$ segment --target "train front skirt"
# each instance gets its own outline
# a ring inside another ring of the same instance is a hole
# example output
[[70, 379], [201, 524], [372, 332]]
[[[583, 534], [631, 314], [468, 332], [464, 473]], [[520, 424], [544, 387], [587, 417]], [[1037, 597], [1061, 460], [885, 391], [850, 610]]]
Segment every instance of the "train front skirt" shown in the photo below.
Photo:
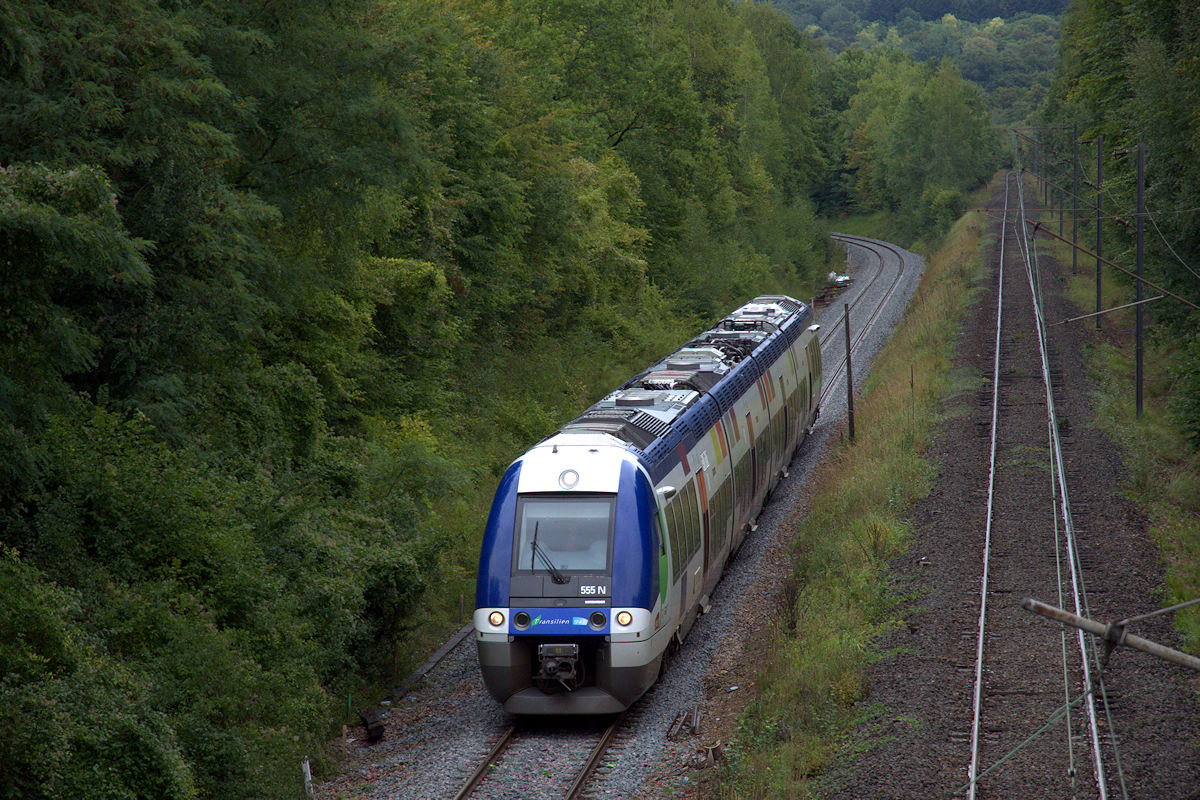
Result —
[[[661, 658], [653, 655], [664, 650], [658, 638], [670, 636], [664, 626], [657, 633], [643, 630], [613, 633], [607, 625], [595, 631], [587, 618], [595, 609], [542, 609], [535, 609], [540, 616], [537, 634], [512, 631], [485, 632], [477, 629], [475, 637], [482, 674], [488, 691], [509, 713], [520, 715], [603, 714], [623, 712], [653, 685], [659, 673]], [[519, 615], [521, 609], [502, 609]]]

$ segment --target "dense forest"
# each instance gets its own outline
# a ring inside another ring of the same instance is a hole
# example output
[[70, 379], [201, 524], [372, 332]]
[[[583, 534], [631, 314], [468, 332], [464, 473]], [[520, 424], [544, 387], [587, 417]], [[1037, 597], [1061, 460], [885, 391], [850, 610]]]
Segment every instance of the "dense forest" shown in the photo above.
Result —
[[317, 758], [360, 694], [421, 656], [409, 644], [471, 585], [478, 531], [497, 476], [509, 460], [626, 376], [732, 306], [759, 292], [808, 291], [827, 267], [826, 215], [878, 209], [910, 236], [953, 219], [964, 191], [994, 169], [997, 140], [979, 91], [948, 65], [923, 65], [901, 51], [848, 51], [835, 58], [770, 5], [709, 0], [228, 0], [29, 0], [0, 5], [0, 680], [0, 798], [235, 798], [295, 796], [304, 754]]
[[[1032, 131], [1052, 150], [1048, 171], [1049, 179], [1065, 187], [1071, 184], [1072, 133], [1078, 130], [1083, 186], [1080, 202], [1084, 235], [1094, 242], [1095, 228], [1090, 222], [1095, 204], [1096, 138], [1102, 136], [1103, 162], [1104, 256], [1122, 265], [1134, 265], [1136, 241], [1130, 222], [1136, 219], [1136, 148], [1140, 142], [1145, 151], [1145, 248], [1146, 278], [1195, 303], [1200, 303], [1200, 134], [1200, 69], [1200, 7], [1193, 3], [1147, 0], [1118, 4], [1094, 0], [1075, 0], [1064, 23], [1061, 67], [1039, 126]], [[1148, 305], [1149, 329], [1175, 358], [1174, 411], [1195, 445], [1200, 447], [1200, 340], [1195, 313], [1176, 301]]]
[[1027, 122], [1044, 103], [1056, 66], [1061, 15], [1067, 0], [1008, 2], [933, 0], [929, 2], [888, 0], [778, 0], [776, 5], [787, 12], [799, 27], [837, 53], [851, 48], [868, 51], [881, 49], [905, 51], [920, 62], [950, 60], [964, 76], [982, 89], [995, 119], [1001, 125]]
[[848, 19], [860, 22], [903, 23], [907, 21], [936, 21], [948, 15], [971, 22], [982, 22], [990, 19], [1012, 17], [1022, 13], [1058, 16], [1065, 10], [1070, 0], [777, 0], [775, 5], [795, 19], [798, 25], [805, 27], [811, 24], [823, 24], [822, 19]]

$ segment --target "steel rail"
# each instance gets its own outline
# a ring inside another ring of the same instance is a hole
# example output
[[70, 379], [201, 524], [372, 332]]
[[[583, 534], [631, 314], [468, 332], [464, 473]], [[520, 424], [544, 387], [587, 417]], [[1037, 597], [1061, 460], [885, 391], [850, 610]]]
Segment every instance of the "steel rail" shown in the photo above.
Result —
[[515, 725], [510, 725], [491, 749], [483, 761], [472, 774], [461, 790], [454, 796], [454, 800], [463, 800], [472, 794], [481, 782], [497, 757], [507, 749], [512, 740], [515, 730]]
[[[1082, 579], [1079, 574], [1077, 545], [1071, 512], [1050, 370], [1043, 312], [1035, 280], [1033, 260], [1027, 228], [1028, 220], [1019, 186], [1018, 196], [1022, 226], [1018, 235], [1018, 243], [1023, 245], [1027, 279], [1031, 294], [1041, 360], [1042, 377], [1046, 392], [1047, 411], [1052, 441], [1053, 456], [1057, 467], [1061, 517], [1064, 524], [1064, 537], [1068, 548], [1067, 559], [1070, 569], [1070, 581], [1076, 614], [1088, 616], [1086, 596], [1082, 587]], [[1100, 747], [1098, 726], [1093, 695], [1088, 693], [1086, 703], [1094, 770], [1100, 800], [1107, 800], [1107, 787]], [[1092, 689], [1092, 682], [1087, 641], [1082, 630], [1076, 631], [1080, 653], [1085, 691]]]
[[572, 783], [566, 795], [566, 800], [574, 800], [581, 795], [592, 773], [607, 750], [625, 717], [625, 713], [621, 712], [610, 724], [593, 750], [589, 758]]
[[[576, 773], [563, 797], [567, 800], [573, 800], [580, 797], [595, 769], [611, 744], [617, 732], [627, 716], [627, 712], [622, 712], [615, 717], [592, 747], [590, 754], [582, 766]], [[505, 731], [467, 781], [455, 796], [453, 800], [464, 800], [475, 793], [495, 762], [511, 746], [517, 726], [512, 725]]]
[[1005, 206], [1000, 238], [999, 275], [997, 283], [996, 324], [993, 376], [989, 469], [983, 562], [980, 596], [980, 608], [973, 694], [973, 716], [971, 732], [971, 748], [968, 775], [968, 800], [974, 800], [978, 770], [978, 750], [982, 700], [984, 647], [990, 555], [991, 530], [994, 513], [995, 466], [996, 458], [999, 399], [1003, 286], [1006, 233], [1008, 224], [1008, 205], [1010, 174], [1006, 178]]
[[[1064, 523], [1072, 590], [1078, 607], [1081, 594], [1086, 608], [1078, 568], [1077, 545], [1070, 513], [1061, 443], [1058, 431], [1046, 338], [1046, 325], [1040, 299], [1020, 176], [1010, 172], [1006, 177], [1004, 214], [1002, 218], [996, 304], [996, 329], [993, 364], [993, 382], [987, 508], [984, 543], [972, 716], [971, 745], [967, 790], [969, 800], [974, 800], [979, 777], [979, 745], [982, 715], [984, 646], [986, 636], [987, 602], [993, 520], [995, 512], [995, 488], [1001, 349], [1003, 324], [1004, 274], [1007, 236], [1011, 227], [1025, 269], [1037, 330], [1042, 379], [1046, 394], [1048, 428], [1061, 506], [1055, 514], [1061, 513]], [[1100, 800], [1108, 800], [1099, 740], [1099, 732], [1091, 690], [1091, 678], [1086, 644], [1081, 630], [1078, 634], [1085, 693], [1080, 699], [1086, 700], [1093, 762]], [[1014, 192], [1012, 183], [1016, 177], [1016, 224], [1010, 226], [1010, 198]]]

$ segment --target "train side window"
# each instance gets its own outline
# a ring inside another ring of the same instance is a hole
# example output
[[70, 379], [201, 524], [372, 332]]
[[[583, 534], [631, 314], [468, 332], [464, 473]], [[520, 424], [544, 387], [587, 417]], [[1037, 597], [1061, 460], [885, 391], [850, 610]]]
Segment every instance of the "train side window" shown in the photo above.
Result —
[[678, 518], [678, 499], [674, 499], [667, 505], [667, 519], [671, 549], [671, 561], [673, 574], [677, 577], [682, 568], [682, 553], [680, 545], [680, 526]]
[[684, 532], [680, 535], [684, 552], [689, 559], [693, 552], [692, 546], [693, 534], [692, 508], [694, 504], [693, 485], [689, 483], [680, 494], [681, 505], [680, 510]]

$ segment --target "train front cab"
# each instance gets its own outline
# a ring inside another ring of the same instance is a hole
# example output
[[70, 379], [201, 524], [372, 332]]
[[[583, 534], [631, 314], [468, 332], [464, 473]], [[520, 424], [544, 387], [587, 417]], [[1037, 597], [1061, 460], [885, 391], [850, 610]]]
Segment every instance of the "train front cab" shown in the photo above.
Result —
[[[611, 714], [627, 708], [654, 683], [671, 630], [667, 624], [666, 565], [654, 491], [649, 478], [632, 459], [617, 457], [610, 491], [594, 491], [582, 477], [577, 488], [555, 491], [522, 491], [526, 487], [545, 488], [537, 481], [521, 480], [522, 461], [515, 464], [501, 482], [488, 523], [481, 559], [474, 621], [480, 663], [486, 687], [510, 714]], [[569, 447], [555, 448], [553, 455], [555, 474], [589, 475], [587, 456], [574, 460]]]

